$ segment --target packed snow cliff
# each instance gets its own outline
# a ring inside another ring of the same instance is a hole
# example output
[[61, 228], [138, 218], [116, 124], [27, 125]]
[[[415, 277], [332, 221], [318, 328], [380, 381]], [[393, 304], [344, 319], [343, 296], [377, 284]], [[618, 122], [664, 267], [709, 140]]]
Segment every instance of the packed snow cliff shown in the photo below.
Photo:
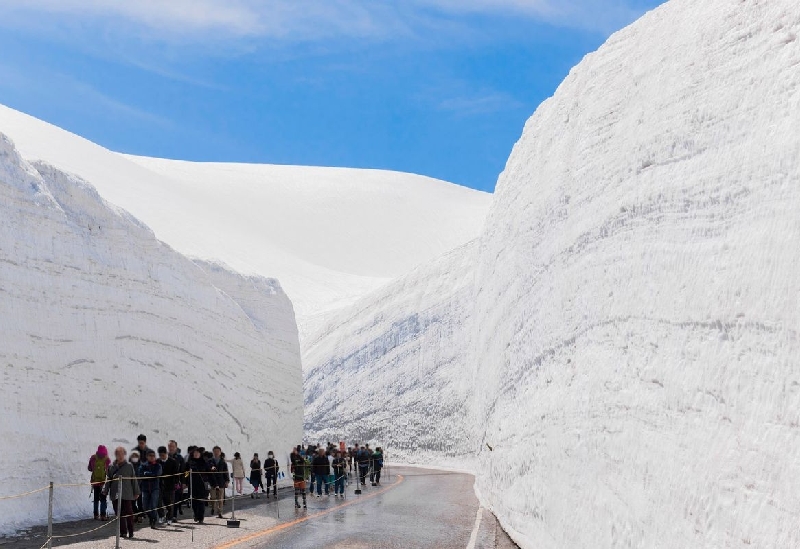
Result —
[[0, 131], [12, 138], [25, 160], [40, 160], [87, 180], [110, 202], [127, 210], [151, 227], [158, 238], [186, 256], [221, 262], [244, 274], [274, 277], [281, 281], [296, 310], [301, 337], [310, 332], [331, 313], [415, 268], [475, 238], [481, 232], [492, 195], [422, 176], [379, 170], [225, 163], [200, 163], [121, 155], [33, 117], [0, 105]]
[[[2, 372], [2, 398], [0, 402], [0, 452], [8, 457], [2, 478], [3, 496], [30, 491], [48, 484], [87, 483], [87, 460], [98, 445], [133, 447], [138, 433], [147, 433], [154, 447], [174, 437], [184, 449], [190, 444], [220, 444], [230, 452], [290, 448], [302, 435], [302, 378], [298, 337], [292, 305], [276, 280], [238, 275], [218, 264], [194, 263], [157, 240], [149, 229], [125, 212], [107, 204], [88, 183], [48, 165], [23, 161], [9, 139], [0, 133], [0, 368]], [[47, 493], [0, 502], [0, 533], [47, 520]], [[55, 518], [84, 517], [91, 507], [87, 486], [56, 488]]]
[[382, 438], [390, 456], [428, 462], [473, 464], [481, 498], [524, 548], [573, 548], [800, 547], [800, 333], [800, 12], [795, 1], [674, 0], [614, 36], [597, 52], [587, 57], [530, 119], [501, 176], [484, 232], [477, 241], [397, 281], [336, 315], [309, 341], [306, 390], [306, 426], [315, 436], [340, 436]]

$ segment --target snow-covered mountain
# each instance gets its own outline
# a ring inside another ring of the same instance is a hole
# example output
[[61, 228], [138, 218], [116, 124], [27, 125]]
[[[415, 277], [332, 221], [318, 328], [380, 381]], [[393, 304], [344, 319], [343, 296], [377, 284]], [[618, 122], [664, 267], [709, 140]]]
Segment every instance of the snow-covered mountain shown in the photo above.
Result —
[[573, 548], [800, 547], [800, 467], [800, 131], [800, 12], [795, 1], [673, 0], [615, 35], [597, 52], [586, 57], [530, 119], [501, 176], [486, 227], [477, 241], [395, 282], [331, 318], [327, 328], [309, 340], [306, 389], [306, 426], [313, 436], [340, 435], [383, 439], [393, 457], [461, 464], [472, 460], [481, 497], [524, 548]]
[[425, 177], [388, 171], [221, 163], [196, 163], [120, 155], [56, 127], [9, 108], [0, 105], [0, 130], [14, 140], [24, 159], [44, 161], [93, 184], [106, 200], [131, 212], [154, 230], [157, 237], [185, 255], [224, 262], [238, 272], [278, 278], [295, 306], [301, 334], [310, 333], [329, 312], [346, 305], [395, 278], [478, 236], [491, 201], [491, 195]]
[[[98, 444], [134, 446], [137, 433], [147, 433], [154, 446], [175, 438], [181, 445], [218, 443], [232, 453], [288, 448], [302, 436], [302, 380], [299, 343], [292, 305], [276, 280], [237, 274], [219, 265], [194, 263], [156, 239], [150, 229], [125, 212], [105, 202], [90, 184], [48, 165], [23, 161], [8, 138], [0, 133], [0, 362], [2, 370], [2, 397], [0, 401], [0, 452], [8, 458], [1, 476], [5, 494], [22, 493], [53, 481], [58, 484], [88, 482], [87, 460]], [[47, 519], [46, 493], [0, 503], [0, 533]], [[56, 489], [55, 517], [86, 516], [92, 505], [86, 501], [87, 486]]]

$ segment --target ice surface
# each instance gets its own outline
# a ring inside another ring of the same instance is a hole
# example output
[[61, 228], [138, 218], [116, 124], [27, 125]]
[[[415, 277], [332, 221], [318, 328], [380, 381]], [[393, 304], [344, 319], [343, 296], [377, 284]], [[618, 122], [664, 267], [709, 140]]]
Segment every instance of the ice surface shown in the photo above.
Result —
[[339, 313], [309, 341], [306, 389], [306, 426], [312, 436], [331, 437], [337, 426], [344, 437], [385, 436], [390, 458], [472, 464], [483, 501], [524, 548], [573, 548], [800, 547], [800, 482], [800, 148], [800, 14], [796, 1], [673, 0], [619, 33], [581, 63], [529, 121], [500, 178], [486, 228], [477, 241], [397, 281]]
[[[288, 448], [301, 437], [302, 383], [299, 343], [292, 305], [276, 280], [237, 274], [219, 265], [194, 263], [157, 240], [149, 229], [125, 212], [107, 204], [89, 184], [46, 164], [24, 162], [5, 135], [0, 134], [0, 369], [3, 373], [0, 406], [0, 451], [7, 459], [2, 473], [3, 495], [20, 493], [49, 483], [89, 482], [86, 463], [97, 445], [133, 447], [138, 433], [145, 432], [154, 446], [175, 437], [182, 445], [219, 443], [230, 452]], [[47, 501], [39, 496], [0, 502], [0, 533], [47, 520]], [[85, 487], [56, 498], [55, 518], [86, 517], [91, 508]]]
[[294, 304], [302, 336], [324, 321], [326, 315], [420, 265], [478, 236], [491, 201], [491, 195], [421, 176], [378, 170], [219, 163], [196, 163], [120, 155], [56, 127], [0, 105], [0, 131], [12, 138], [25, 159], [41, 159], [67, 172], [77, 174], [95, 186], [106, 200], [126, 209], [153, 229], [157, 237], [187, 256], [222, 261], [238, 272], [278, 278]]

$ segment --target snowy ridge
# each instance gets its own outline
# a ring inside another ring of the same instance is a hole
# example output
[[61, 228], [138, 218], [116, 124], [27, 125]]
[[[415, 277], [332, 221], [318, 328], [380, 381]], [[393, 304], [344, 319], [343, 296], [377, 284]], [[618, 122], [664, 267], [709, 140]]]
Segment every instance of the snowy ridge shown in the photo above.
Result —
[[[88, 183], [45, 164], [24, 162], [5, 135], [0, 134], [0, 359], [3, 393], [0, 403], [0, 448], [7, 455], [22, 453], [18, 466], [3, 468], [4, 494], [19, 493], [46, 485], [50, 479], [58, 483], [88, 482], [87, 459], [97, 444], [133, 446], [136, 434], [146, 432], [158, 444], [175, 437], [181, 444], [217, 442], [231, 450], [252, 451], [287, 448], [301, 436], [301, 369], [298, 337], [291, 304], [276, 281], [238, 275], [219, 267], [195, 264], [155, 239], [152, 232], [125, 212], [108, 205]], [[0, 533], [46, 519], [46, 495], [0, 502]], [[58, 519], [87, 515], [86, 488], [78, 498], [69, 490], [57, 494], [55, 512]]]
[[[351, 316], [366, 319], [316, 339], [307, 365], [306, 425], [323, 433], [339, 420], [348, 436], [384, 413], [426, 444], [400, 444], [413, 459], [440, 461], [444, 453], [460, 463], [465, 446], [477, 474], [477, 492], [524, 548], [662, 547], [800, 547], [796, 518], [800, 513], [800, 358], [800, 77], [800, 14], [794, 1], [674, 0], [614, 36], [596, 53], [587, 57], [530, 119], [499, 180], [492, 210], [474, 251], [448, 260], [452, 266], [426, 267], [358, 303]], [[436, 423], [421, 404], [392, 410], [393, 403], [450, 400], [468, 424], [452, 424], [452, 448], [434, 444], [426, 437]], [[372, 342], [391, 338], [396, 320], [446, 310], [450, 338], [427, 338], [423, 329], [394, 345], [375, 346]], [[388, 394], [360, 400], [359, 416], [316, 413], [349, 380], [356, 379]], [[430, 295], [440, 274], [466, 266], [469, 271], [449, 274], [473, 280], [473, 290]], [[317, 374], [338, 361], [350, 368], [338, 378]], [[374, 350], [367, 360], [344, 360], [360, 348]], [[407, 299], [408, 284], [421, 300]], [[432, 385], [432, 371], [445, 374]]]
[[199, 163], [121, 155], [47, 123], [0, 105], [0, 131], [12, 138], [25, 159], [45, 161], [94, 185], [105, 199], [131, 212], [154, 230], [157, 237], [185, 255], [211, 261], [221, 261], [242, 274], [274, 277], [281, 281], [296, 310], [301, 335], [311, 332], [327, 315], [426, 262], [478, 236], [490, 204], [491, 195], [426, 177], [378, 170], [222, 163]]

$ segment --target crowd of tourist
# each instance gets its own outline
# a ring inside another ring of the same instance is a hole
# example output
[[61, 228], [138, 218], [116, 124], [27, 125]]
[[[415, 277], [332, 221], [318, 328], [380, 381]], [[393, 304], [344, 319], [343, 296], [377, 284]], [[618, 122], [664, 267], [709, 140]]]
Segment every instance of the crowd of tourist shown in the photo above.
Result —
[[[115, 448], [112, 461], [106, 446], [100, 445], [89, 460], [95, 520], [109, 521], [108, 502], [110, 498], [114, 515], [120, 517], [121, 536], [133, 538], [135, 525], [147, 519], [151, 528], [178, 521], [185, 508], [192, 508], [194, 523], [203, 524], [207, 513], [223, 519], [227, 490], [233, 480], [233, 494], [244, 495], [245, 480], [252, 486], [251, 498], [270, 497], [278, 498], [277, 482], [283, 475], [278, 458], [271, 450], [263, 463], [256, 452], [247, 467], [238, 451], [229, 460], [218, 445], [208, 451], [202, 446], [189, 446], [185, 456], [174, 439], [155, 450], [148, 447], [146, 435], [137, 436], [137, 445], [129, 451], [122, 446]], [[355, 470], [358, 484], [365, 485], [368, 475], [371, 486], [379, 486], [383, 467], [383, 453], [381, 448], [370, 449], [368, 444], [345, 448], [329, 443], [325, 445], [299, 445], [292, 450], [287, 463], [293, 482], [296, 509], [307, 508], [307, 493], [319, 498], [323, 495], [343, 498], [346, 483]]]

